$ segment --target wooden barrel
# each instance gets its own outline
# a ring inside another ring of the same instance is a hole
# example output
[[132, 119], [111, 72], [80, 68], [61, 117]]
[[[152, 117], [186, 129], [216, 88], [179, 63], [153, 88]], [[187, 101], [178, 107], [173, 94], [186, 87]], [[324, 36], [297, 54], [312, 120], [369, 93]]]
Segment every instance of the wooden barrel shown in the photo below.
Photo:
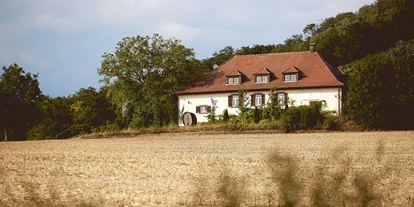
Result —
[[197, 119], [195, 115], [195, 114], [189, 112], [185, 112], [183, 115], [183, 122], [185, 126], [193, 126], [197, 124]]

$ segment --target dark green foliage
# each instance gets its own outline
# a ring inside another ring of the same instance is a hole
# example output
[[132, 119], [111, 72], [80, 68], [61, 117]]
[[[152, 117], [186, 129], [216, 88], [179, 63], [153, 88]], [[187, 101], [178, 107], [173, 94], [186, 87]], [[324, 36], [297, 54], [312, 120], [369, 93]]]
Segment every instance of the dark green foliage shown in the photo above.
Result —
[[37, 104], [42, 114], [38, 122], [29, 132], [27, 138], [32, 140], [43, 139], [58, 139], [69, 138], [81, 134], [90, 133], [94, 131], [106, 128], [113, 128], [118, 124], [115, 123], [116, 116], [114, 108], [106, 97], [106, 91], [103, 87], [98, 93], [95, 88], [90, 87], [86, 89], [80, 89], [75, 95], [67, 97], [58, 97], [56, 98], [44, 97], [42, 101]]
[[215, 65], [219, 66], [228, 60], [235, 55], [235, 51], [233, 47], [231, 46], [226, 46], [226, 47], [220, 50], [218, 54], [216, 51], [213, 55], [212, 53], [212, 57], [205, 59], [202, 61], [205, 65], [208, 70], [213, 70], [214, 66]]
[[308, 39], [304, 39], [304, 36], [301, 34], [296, 34], [289, 38], [284, 41], [284, 44], [278, 44], [272, 52], [275, 53], [291, 52], [306, 51], [309, 49], [309, 37]]
[[236, 50], [236, 55], [241, 55], [258, 54], [264, 54], [271, 53], [274, 49], [275, 51], [276, 45], [270, 44], [268, 45], [255, 45], [252, 47], [247, 46], [243, 46], [239, 49]]
[[354, 64], [354, 66], [350, 72], [349, 87], [349, 91], [345, 105], [345, 112], [349, 114], [350, 118], [354, 120], [365, 128], [384, 129], [414, 129], [414, 108], [413, 110], [414, 101], [414, 41], [408, 42], [398, 42], [395, 47], [386, 52], [375, 55], [370, 55]]
[[238, 90], [238, 104], [237, 106], [240, 120], [243, 125], [246, 121], [246, 123], [250, 123], [248, 121], [247, 122], [249, 114], [247, 113], [249, 110], [248, 106], [249, 104], [249, 98], [247, 95], [247, 90], [244, 90], [244, 88], [242, 88]]
[[254, 109], [254, 123], [256, 123], [256, 124], [260, 122], [262, 114], [260, 109], [256, 107]]
[[230, 118], [229, 117], [228, 111], [226, 108], [223, 112], [222, 117], [224, 118], [222, 118], [224, 123], [228, 123]]
[[340, 129], [340, 126], [339, 117], [335, 115], [325, 115], [323, 125], [323, 129], [328, 130], [336, 130]]
[[28, 133], [27, 139], [31, 140], [48, 139], [55, 139], [68, 138], [74, 135], [68, 130], [73, 124], [73, 119], [71, 115], [70, 106], [72, 102], [69, 98], [63, 97], [52, 98], [48, 97], [43, 97], [42, 101], [37, 104], [41, 112], [41, 115], [37, 123]]
[[311, 129], [316, 126], [322, 123], [324, 118], [322, 111], [322, 102], [317, 102], [312, 106], [308, 106], [304, 105], [295, 107], [295, 106], [289, 108], [282, 114], [281, 119], [281, 126], [283, 131], [288, 132], [298, 130]]
[[411, 22], [414, 17], [414, 2], [410, 0], [377, 0], [374, 4], [363, 6], [356, 14], [351, 12], [338, 14], [336, 17], [331, 17], [322, 22], [312, 37], [310, 42], [316, 42], [319, 53], [332, 65], [343, 65], [362, 58], [369, 54], [375, 54], [383, 51], [393, 46], [398, 40], [408, 40], [414, 38], [414, 26]]
[[269, 97], [266, 106], [263, 108], [262, 113], [262, 118], [264, 119], [272, 122], [277, 120], [279, 119], [282, 112], [282, 110], [278, 103], [276, 99], [277, 88], [275, 87], [274, 87], [270, 89]]
[[116, 52], [112, 53], [105, 53], [98, 73], [103, 76], [102, 82], [104, 82], [108, 88], [108, 94], [112, 101], [117, 107], [118, 113], [128, 127], [136, 129], [136, 128], [152, 126], [164, 126], [172, 123], [176, 123], [178, 119], [177, 99], [173, 92], [182, 89], [192, 83], [204, 77], [205, 68], [203, 64], [195, 58], [195, 55], [192, 49], [186, 48], [176, 39], [164, 39], [160, 36], [156, 34], [152, 37], [147, 36], [127, 37], [117, 44]]
[[37, 108], [37, 102], [41, 100], [41, 92], [39, 88], [38, 75], [36, 74], [27, 73], [15, 63], [7, 67], [3, 67], [3, 72], [0, 77], [0, 129], [2, 129], [2, 133], [0, 133], [0, 137], [4, 140], [25, 140], [27, 133], [34, 124], [37, 118], [41, 114]]

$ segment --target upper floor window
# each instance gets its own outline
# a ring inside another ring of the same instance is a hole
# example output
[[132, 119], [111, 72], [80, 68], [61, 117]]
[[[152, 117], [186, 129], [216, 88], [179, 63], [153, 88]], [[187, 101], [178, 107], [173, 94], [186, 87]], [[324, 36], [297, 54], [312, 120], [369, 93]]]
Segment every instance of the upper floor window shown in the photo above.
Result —
[[290, 73], [288, 74], [284, 74], [284, 81], [287, 82], [297, 82], [297, 73]]
[[268, 75], [256, 75], [255, 78], [255, 83], [268, 83], [269, 81]]
[[240, 84], [240, 77], [238, 76], [235, 76], [231, 77], [227, 77], [227, 84], [230, 85], [236, 85]]

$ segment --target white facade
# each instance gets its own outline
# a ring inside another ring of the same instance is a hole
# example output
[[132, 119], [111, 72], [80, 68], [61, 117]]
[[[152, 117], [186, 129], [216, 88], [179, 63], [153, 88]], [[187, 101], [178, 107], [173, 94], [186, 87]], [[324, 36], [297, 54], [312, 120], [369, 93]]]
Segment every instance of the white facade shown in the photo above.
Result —
[[[292, 102], [294, 106], [309, 105], [313, 101], [326, 101], [326, 107], [322, 110], [326, 110], [338, 112], [340, 111], [342, 93], [340, 88], [332, 87], [334, 88], [321, 88], [299, 89], [277, 90], [278, 93], [282, 92], [287, 93], [289, 106], [292, 106]], [[237, 91], [233, 93], [221, 93], [199, 94], [179, 95], [179, 99], [178, 106], [180, 111], [183, 109], [184, 112], [190, 112], [196, 115], [197, 119], [197, 122], [207, 122], [207, 113], [197, 113], [196, 108], [200, 106], [212, 106], [212, 99], [217, 101], [216, 115], [221, 115], [226, 108], [229, 114], [233, 114], [238, 115], [238, 111], [237, 107], [228, 107], [228, 95], [237, 95]], [[265, 95], [265, 103], [268, 103], [269, 95], [270, 91], [255, 91], [253, 92], [248, 92], [247, 96], [249, 99], [249, 107], [250, 105], [250, 98], [252, 94], [260, 94], [260, 93]], [[183, 125], [181, 122], [180, 124], [182, 127]]]

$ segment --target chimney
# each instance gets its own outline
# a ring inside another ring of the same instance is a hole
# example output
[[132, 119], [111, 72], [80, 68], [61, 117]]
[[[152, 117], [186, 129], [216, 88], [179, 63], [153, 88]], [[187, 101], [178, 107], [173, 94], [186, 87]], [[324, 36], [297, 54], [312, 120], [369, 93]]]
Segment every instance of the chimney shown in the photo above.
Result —
[[314, 43], [310, 43], [309, 47], [310, 45], [310, 51], [311, 53], [315, 53], [316, 51], [316, 44]]

